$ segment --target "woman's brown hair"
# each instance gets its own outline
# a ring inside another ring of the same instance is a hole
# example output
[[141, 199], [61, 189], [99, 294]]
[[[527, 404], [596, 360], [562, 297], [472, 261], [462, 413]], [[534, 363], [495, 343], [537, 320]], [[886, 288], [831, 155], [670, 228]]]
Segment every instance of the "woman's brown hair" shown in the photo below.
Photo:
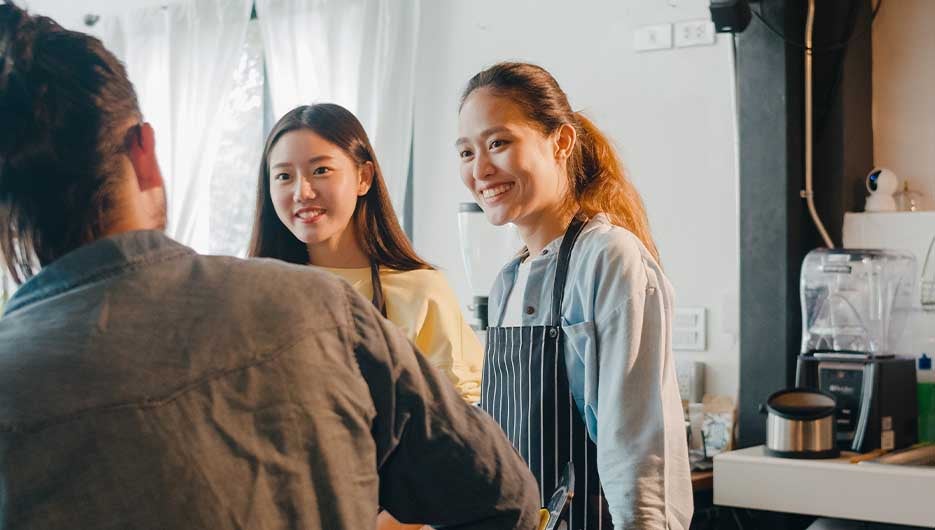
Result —
[[402, 271], [433, 268], [417, 255], [398, 222], [374, 150], [362, 125], [350, 111], [337, 104], [322, 103], [294, 108], [276, 123], [268, 136], [261, 159], [258, 175], [257, 198], [255, 220], [248, 254], [253, 257], [269, 257], [300, 264], [308, 264], [309, 258], [306, 245], [292, 234], [277, 216], [272, 202], [270, 190], [269, 154], [279, 139], [290, 131], [308, 129], [343, 150], [359, 167], [368, 162], [374, 167], [373, 183], [366, 194], [358, 198], [352, 220], [362, 248], [366, 255], [380, 266]]
[[502, 62], [482, 71], [471, 78], [461, 97], [461, 107], [474, 90], [485, 88], [500, 96], [508, 97], [522, 108], [527, 117], [547, 136], [565, 124], [573, 125], [579, 138], [567, 163], [570, 193], [565, 209], [572, 211], [579, 210], [589, 217], [602, 212], [608, 215], [612, 223], [628, 229], [638, 237], [658, 262], [659, 256], [649, 228], [649, 223], [641, 197], [629, 179], [613, 145], [591, 120], [580, 113], [572, 111], [565, 93], [551, 74], [541, 67], [529, 63]]
[[123, 66], [97, 39], [85, 34], [66, 30], [47, 17], [32, 16], [8, 2], [0, 5], [0, 180], [0, 254], [14, 281], [21, 284], [34, 274], [36, 263], [45, 266], [71, 251], [102, 236], [114, 212], [113, 189], [121, 173], [120, 153], [125, 150], [127, 123], [141, 118], [136, 94]]

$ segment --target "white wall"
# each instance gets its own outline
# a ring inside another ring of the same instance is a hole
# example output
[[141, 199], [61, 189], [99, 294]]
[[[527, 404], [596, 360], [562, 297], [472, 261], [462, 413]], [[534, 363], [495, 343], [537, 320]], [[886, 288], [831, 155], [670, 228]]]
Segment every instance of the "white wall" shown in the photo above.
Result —
[[884, 3], [873, 26], [873, 132], [875, 165], [891, 168], [898, 176], [909, 180], [910, 188], [925, 193], [924, 206], [929, 209], [935, 208], [935, 94], [935, 34], [930, 27], [935, 19], [935, 2], [928, 0], [898, 0]]
[[[935, 33], [931, 29], [931, 23], [935, 18], [935, 3], [930, 0], [898, 0], [884, 3], [874, 23], [872, 36], [873, 118], [874, 164], [892, 169], [901, 178], [908, 180], [910, 188], [924, 193], [922, 204], [925, 209], [935, 209], [935, 77]], [[927, 246], [932, 234], [932, 215], [911, 213], [920, 217], [909, 218], [894, 216], [885, 223], [897, 235], [884, 238], [880, 235], [876, 239], [888, 241], [888, 246], [913, 250], [917, 258], [918, 273], [930, 280], [932, 271], [922, 271]], [[932, 313], [918, 312], [913, 315], [910, 325], [913, 333], [911, 353], [930, 352], [935, 348], [935, 317]], [[868, 229], [865, 239], [874, 240], [873, 232]], [[874, 226], [876, 232], [881, 226]]]
[[647, 0], [570, 2], [559, 0], [432, 0], [423, 2], [417, 77], [414, 174], [415, 243], [418, 250], [445, 270], [465, 304], [470, 295], [460, 259], [457, 231], [457, 204], [472, 199], [460, 182], [454, 142], [457, 131], [457, 103], [461, 90], [471, 75], [495, 62], [508, 59], [534, 61], [550, 70], [569, 95], [574, 108], [585, 110], [616, 142], [645, 200], [665, 268], [676, 289], [678, 306], [708, 308], [708, 352], [677, 354], [705, 362], [708, 392], [736, 395], [739, 375], [738, 315], [739, 309], [739, 220], [733, 55], [730, 37], [719, 35], [714, 46], [635, 53], [632, 49], [634, 28], [651, 24], [708, 18], [708, 0]]

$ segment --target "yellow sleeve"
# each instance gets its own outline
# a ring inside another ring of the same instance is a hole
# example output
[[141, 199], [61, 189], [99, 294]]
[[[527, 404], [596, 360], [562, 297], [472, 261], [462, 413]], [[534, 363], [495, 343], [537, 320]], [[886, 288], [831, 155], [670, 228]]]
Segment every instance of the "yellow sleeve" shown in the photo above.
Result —
[[428, 271], [434, 278], [426, 283], [427, 297], [427, 308], [424, 321], [416, 333], [414, 343], [434, 367], [442, 371], [457, 388], [464, 399], [469, 402], [476, 403], [480, 397], [481, 368], [483, 359], [483, 350], [475, 332], [468, 326], [454, 293], [443, 274], [438, 271]]

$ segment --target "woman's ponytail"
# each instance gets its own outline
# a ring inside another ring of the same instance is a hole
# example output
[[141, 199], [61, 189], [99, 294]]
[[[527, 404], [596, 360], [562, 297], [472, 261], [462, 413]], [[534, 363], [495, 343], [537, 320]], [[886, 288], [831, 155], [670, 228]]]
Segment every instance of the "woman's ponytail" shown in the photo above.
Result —
[[569, 177], [572, 181], [574, 198], [578, 208], [589, 216], [602, 212], [607, 214], [613, 224], [624, 227], [636, 235], [657, 261], [659, 261], [658, 251], [651, 234], [648, 220], [643, 202], [636, 188], [627, 177], [624, 167], [613, 145], [600, 129], [589, 119], [580, 112], [576, 112], [575, 117], [578, 136], [575, 152], [569, 161]]

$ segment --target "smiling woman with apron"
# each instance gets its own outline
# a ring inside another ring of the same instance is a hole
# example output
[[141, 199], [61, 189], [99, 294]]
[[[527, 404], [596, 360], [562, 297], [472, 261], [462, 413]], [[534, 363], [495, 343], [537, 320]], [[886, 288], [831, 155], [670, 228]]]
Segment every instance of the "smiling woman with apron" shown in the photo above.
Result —
[[522, 63], [499, 63], [471, 78], [461, 101], [458, 145], [462, 180], [494, 225], [514, 223], [527, 248], [500, 272], [489, 295], [489, 321], [480, 406], [495, 419], [538, 478], [542, 504], [549, 500], [566, 464], [571, 463], [575, 473], [574, 497], [564, 519], [570, 530], [688, 529], [693, 509], [684, 421], [671, 348], [672, 289], [661, 268], [640, 197], [625, 175], [611, 144], [587, 118], [572, 111], [556, 80], [540, 67]]

